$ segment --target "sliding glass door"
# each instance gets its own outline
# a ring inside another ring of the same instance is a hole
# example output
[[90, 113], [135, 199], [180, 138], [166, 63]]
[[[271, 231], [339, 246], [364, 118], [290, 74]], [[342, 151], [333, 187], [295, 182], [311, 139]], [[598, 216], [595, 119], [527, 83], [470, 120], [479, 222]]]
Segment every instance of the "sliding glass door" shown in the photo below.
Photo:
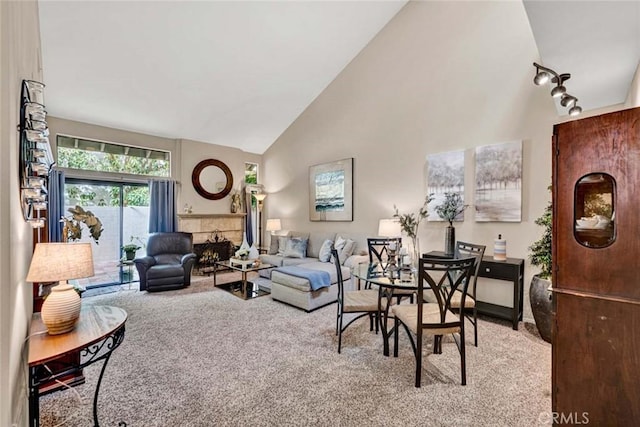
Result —
[[90, 211], [101, 221], [103, 229], [97, 243], [91, 236], [85, 225], [81, 223], [82, 236], [79, 241], [92, 243], [95, 275], [91, 278], [79, 280], [80, 284], [88, 288], [129, 282], [138, 280], [135, 268], [130, 268], [127, 264], [122, 262], [123, 254], [121, 247], [129, 243], [139, 245], [138, 255], [143, 255], [148, 233], [149, 203], [149, 193], [147, 184], [125, 184], [120, 182], [85, 180], [67, 178], [65, 182], [65, 216], [70, 216], [68, 209], [79, 205], [86, 211]]

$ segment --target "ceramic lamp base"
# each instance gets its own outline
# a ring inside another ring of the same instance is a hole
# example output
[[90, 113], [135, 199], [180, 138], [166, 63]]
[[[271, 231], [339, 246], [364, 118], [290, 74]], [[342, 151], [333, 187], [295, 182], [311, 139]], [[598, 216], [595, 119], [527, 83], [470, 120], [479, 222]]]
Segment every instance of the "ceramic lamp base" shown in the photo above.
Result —
[[41, 311], [41, 317], [44, 324], [47, 328], [50, 335], [62, 334], [73, 330], [79, 317], [81, 304], [80, 297], [72, 285], [65, 283], [51, 287], [51, 292], [44, 301]]

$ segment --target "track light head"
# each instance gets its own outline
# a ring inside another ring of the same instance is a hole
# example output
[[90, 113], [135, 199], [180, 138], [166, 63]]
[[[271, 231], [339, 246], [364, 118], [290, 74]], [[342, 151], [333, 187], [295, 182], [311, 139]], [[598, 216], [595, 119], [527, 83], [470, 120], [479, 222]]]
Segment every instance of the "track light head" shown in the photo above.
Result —
[[566, 93], [566, 89], [563, 85], [559, 84], [551, 90], [551, 96], [555, 98], [556, 98], [560, 97]]
[[582, 108], [576, 105], [574, 105], [569, 111], [569, 115], [571, 116], [575, 116], [579, 115], [582, 111]]
[[564, 107], [569, 107], [576, 104], [577, 100], [578, 99], [573, 96], [566, 93], [561, 97], [560, 105]]
[[543, 85], [547, 83], [551, 80], [551, 75], [548, 73], [544, 71], [539, 71], [535, 76], [533, 82], [534, 80], [534, 84], [539, 85]]

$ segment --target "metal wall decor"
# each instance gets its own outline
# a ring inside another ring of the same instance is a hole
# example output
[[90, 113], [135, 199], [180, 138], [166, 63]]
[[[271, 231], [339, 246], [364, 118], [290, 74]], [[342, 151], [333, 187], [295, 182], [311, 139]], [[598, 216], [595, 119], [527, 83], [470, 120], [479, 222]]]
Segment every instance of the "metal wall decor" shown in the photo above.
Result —
[[46, 113], [44, 105], [44, 84], [33, 80], [22, 80], [20, 104], [20, 121], [18, 126], [19, 138], [19, 163], [21, 204], [25, 220], [30, 223], [33, 228], [42, 228], [45, 224], [45, 218], [41, 216], [39, 211], [47, 210], [48, 201], [47, 194], [47, 185], [49, 172], [54, 162], [48, 137], [49, 132], [46, 120]]

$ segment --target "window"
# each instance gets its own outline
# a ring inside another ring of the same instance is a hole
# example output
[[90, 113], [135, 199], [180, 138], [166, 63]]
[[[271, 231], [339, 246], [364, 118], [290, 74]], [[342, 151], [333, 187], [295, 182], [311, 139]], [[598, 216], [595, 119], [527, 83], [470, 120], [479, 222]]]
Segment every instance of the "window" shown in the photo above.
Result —
[[137, 147], [58, 135], [57, 142], [58, 166], [73, 169], [118, 173], [162, 177], [170, 177], [170, 152]]
[[257, 184], [258, 182], [258, 164], [254, 163], [250, 163], [246, 162], [245, 165], [245, 183], [250, 184]]

